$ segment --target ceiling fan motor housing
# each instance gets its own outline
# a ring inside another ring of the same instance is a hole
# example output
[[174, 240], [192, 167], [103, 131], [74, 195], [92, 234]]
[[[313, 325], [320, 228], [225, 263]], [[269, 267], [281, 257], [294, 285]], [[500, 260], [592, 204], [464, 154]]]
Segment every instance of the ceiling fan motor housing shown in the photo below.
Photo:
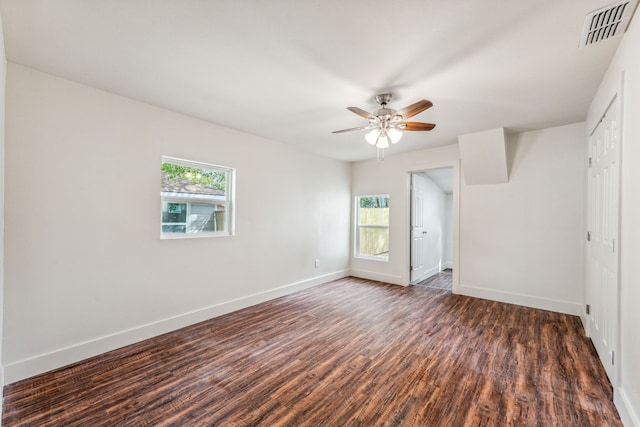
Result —
[[376, 95], [375, 99], [378, 104], [383, 107], [392, 99], [392, 94], [390, 93], [386, 93], [382, 94]]
[[402, 116], [395, 114], [396, 110], [386, 107], [387, 103], [392, 99], [392, 93], [385, 93], [383, 94], [376, 95], [375, 100], [381, 107], [376, 113], [376, 115], [380, 120], [384, 122], [392, 119], [396, 119], [393, 121], [398, 121], [402, 119]]

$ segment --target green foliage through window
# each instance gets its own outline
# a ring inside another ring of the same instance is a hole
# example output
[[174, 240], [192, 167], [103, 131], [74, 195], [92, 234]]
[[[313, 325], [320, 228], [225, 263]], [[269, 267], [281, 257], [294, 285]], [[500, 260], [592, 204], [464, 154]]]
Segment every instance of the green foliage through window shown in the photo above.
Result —
[[369, 197], [360, 197], [360, 208], [389, 208], [389, 196], [380, 197], [374, 196]]
[[168, 177], [171, 181], [176, 182], [177, 178], [185, 179], [195, 183], [199, 183], [208, 187], [224, 191], [226, 188], [226, 173], [193, 167], [178, 165], [170, 163], [162, 163], [161, 170], [167, 173]]

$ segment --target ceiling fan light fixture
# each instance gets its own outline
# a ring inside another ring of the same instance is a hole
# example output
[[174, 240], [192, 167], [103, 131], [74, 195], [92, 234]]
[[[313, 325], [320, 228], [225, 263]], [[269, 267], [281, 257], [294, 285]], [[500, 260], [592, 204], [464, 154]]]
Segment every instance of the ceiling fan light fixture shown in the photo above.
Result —
[[389, 147], [389, 137], [385, 134], [381, 134], [376, 143], [376, 147], [380, 149], [384, 149]]
[[380, 133], [378, 129], [374, 129], [364, 135], [367, 142], [371, 145], [376, 145], [378, 139], [380, 135]]
[[387, 130], [387, 134], [390, 139], [392, 144], [397, 144], [395, 143], [399, 142], [403, 135], [404, 134], [400, 131], [394, 128], [391, 128]]

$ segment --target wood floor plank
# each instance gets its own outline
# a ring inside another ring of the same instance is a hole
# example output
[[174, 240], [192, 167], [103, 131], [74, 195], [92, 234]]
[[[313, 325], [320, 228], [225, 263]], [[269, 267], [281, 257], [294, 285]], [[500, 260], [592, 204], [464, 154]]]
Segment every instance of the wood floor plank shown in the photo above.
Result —
[[3, 426], [439, 426], [622, 426], [612, 400], [612, 388], [577, 317], [451, 294], [441, 276], [438, 287], [422, 286], [399, 287], [350, 277], [235, 312], [139, 343], [4, 387]]

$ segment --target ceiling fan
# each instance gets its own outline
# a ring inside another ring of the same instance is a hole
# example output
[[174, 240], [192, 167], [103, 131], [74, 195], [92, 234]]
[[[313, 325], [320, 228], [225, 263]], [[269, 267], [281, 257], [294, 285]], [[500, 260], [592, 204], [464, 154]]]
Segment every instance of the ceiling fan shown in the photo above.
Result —
[[375, 100], [381, 108], [374, 114], [372, 114], [357, 107], [347, 107], [347, 109], [369, 121], [368, 125], [364, 126], [340, 130], [331, 133], [340, 133], [361, 130], [370, 130], [365, 134], [365, 138], [368, 143], [378, 148], [383, 150], [391, 145], [396, 143], [402, 138], [402, 131], [431, 131], [435, 126], [435, 124], [419, 122], [408, 122], [404, 120], [414, 116], [430, 108], [433, 104], [427, 100], [422, 100], [408, 106], [397, 111], [386, 106], [391, 99], [393, 94], [387, 93], [376, 95]]

